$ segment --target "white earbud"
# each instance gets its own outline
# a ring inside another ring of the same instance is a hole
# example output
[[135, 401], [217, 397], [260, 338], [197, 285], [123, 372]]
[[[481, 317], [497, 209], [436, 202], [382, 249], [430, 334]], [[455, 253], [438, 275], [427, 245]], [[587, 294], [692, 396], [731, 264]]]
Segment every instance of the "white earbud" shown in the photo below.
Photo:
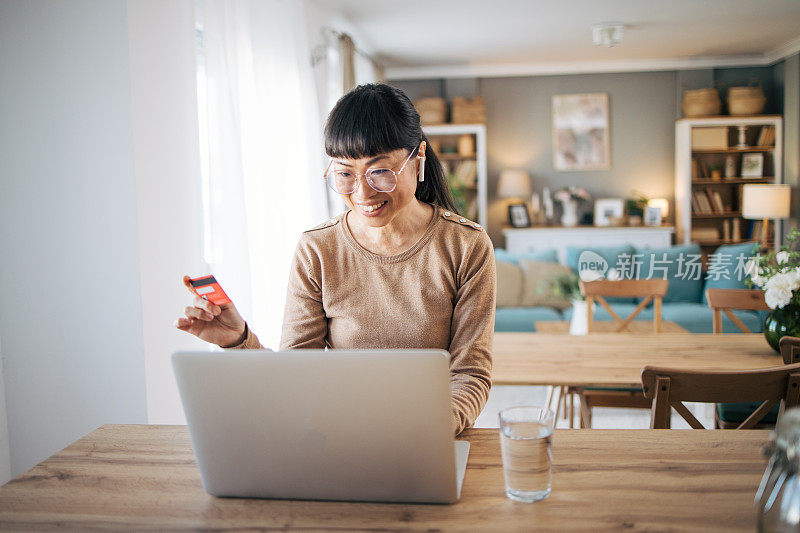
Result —
[[418, 156], [420, 167], [418, 181], [423, 183], [424, 179], [425, 167], [425, 162], [426, 158], [423, 156]]

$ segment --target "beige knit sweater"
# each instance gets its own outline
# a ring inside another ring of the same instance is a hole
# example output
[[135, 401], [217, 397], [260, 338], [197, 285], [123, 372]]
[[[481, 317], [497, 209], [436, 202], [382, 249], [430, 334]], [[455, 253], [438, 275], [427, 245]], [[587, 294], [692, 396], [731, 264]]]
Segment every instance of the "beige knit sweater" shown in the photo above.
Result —
[[[496, 293], [495, 264], [490, 240], [480, 225], [435, 206], [435, 212], [422, 238], [406, 252], [391, 256], [380, 256], [367, 251], [356, 242], [345, 222], [345, 213], [303, 234], [297, 247], [289, 280], [281, 342], [281, 350], [296, 349], [344, 348], [349, 349], [436, 348], [449, 351], [451, 396], [456, 434], [471, 426], [486, 402], [491, 384], [490, 376]], [[245, 340], [234, 348], [261, 349], [258, 339], [249, 329]]]

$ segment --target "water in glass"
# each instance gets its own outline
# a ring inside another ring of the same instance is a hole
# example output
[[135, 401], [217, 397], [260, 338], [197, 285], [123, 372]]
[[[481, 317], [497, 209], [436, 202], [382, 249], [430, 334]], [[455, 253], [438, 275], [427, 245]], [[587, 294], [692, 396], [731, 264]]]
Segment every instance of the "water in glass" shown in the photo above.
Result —
[[515, 501], [531, 502], [541, 500], [550, 495], [551, 485], [551, 446], [553, 430], [553, 423], [546, 418], [540, 421], [535, 418], [526, 420], [522, 416], [520, 420], [501, 420], [500, 436], [506, 495]]

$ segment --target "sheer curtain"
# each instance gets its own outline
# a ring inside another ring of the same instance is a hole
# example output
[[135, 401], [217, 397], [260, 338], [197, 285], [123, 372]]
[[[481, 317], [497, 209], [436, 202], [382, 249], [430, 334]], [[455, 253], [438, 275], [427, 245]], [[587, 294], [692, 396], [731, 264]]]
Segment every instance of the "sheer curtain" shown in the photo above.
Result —
[[278, 348], [290, 262], [300, 233], [329, 217], [322, 174], [324, 162], [321, 130], [302, 3], [291, 0], [196, 0], [198, 34], [198, 91], [205, 214], [206, 262], [266, 347]]
[[[325, 68], [325, 84], [323, 108], [323, 122], [340, 97], [357, 85], [385, 81], [383, 66], [358, 49], [351, 36], [328, 27], [322, 29], [327, 41], [324, 54], [324, 60], [316, 63], [316, 68]], [[328, 189], [328, 204], [330, 213], [337, 214], [345, 210], [346, 206], [339, 195]]]

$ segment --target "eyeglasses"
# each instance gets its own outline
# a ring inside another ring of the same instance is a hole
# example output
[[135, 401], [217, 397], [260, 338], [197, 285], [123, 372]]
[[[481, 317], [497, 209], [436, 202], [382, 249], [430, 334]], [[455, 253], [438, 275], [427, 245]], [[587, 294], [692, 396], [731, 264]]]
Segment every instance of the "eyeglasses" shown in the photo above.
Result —
[[402, 173], [407, 164], [418, 150], [417, 146], [409, 155], [401, 167], [397, 172], [388, 168], [371, 168], [362, 174], [349, 170], [344, 169], [330, 170], [333, 163], [332, 160], [324, 174], [324, 178], [331, 189], [339, 194], [351, 194], [356, 190], [359, 177], [363, 175], [368, 185], [377, 192], [391, 192], [397, 187], [398, 175]]

